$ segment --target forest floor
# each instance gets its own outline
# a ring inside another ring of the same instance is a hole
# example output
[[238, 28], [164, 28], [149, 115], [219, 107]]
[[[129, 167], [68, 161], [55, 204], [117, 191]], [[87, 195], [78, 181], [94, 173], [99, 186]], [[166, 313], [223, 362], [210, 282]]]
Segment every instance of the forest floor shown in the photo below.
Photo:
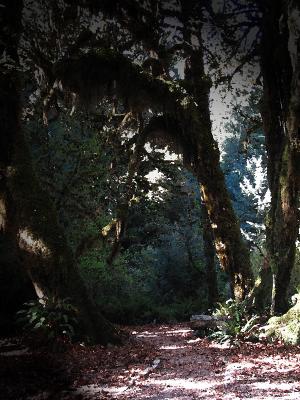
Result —
[[174, 324], [172, 325], [152, 325], [124, 328], [128, 333], [128, 342], [123, 346], [110, 346], [106, 348], [99, 346], [86, 347], [79, 344], [68, 347], [66, 351], [60, 353], [48, 352], [42, 349], [28, 349], [17, 339], [0, 341], [0, 399], [11, 400], [110, 400], [114, 399], [135, 400], [185, 400], [192, 399], [215, 400], [236, 400], [240, 399], [263, 400], [300, 400], [300, 347], [294, 346], [288, 347], [281, 344], [244, 343], [237, 347], [221, 346], [204, 339], [197, 338], [187, 324]]

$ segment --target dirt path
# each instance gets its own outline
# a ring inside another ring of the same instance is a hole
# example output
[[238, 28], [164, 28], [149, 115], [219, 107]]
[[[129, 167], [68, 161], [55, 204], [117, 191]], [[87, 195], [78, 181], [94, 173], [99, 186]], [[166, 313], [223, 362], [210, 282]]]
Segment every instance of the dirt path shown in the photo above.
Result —
[[3, 399], [50, 400], [86, 399], [91, 400], [117, 399], [132, 400], [185, 400], [192, 399], [215, 400], [236, 400], [240, 399], [263, 400], [279, 399], [286, 400], [300, 400], [300, 348], [280, 345], [244, 344], [239, 348], [231, 348], [219, 346], [204, 339], [197, 339], [185, 323], [175, 325], [161, 325], [127, 328], [131, 338], [125, 346], [121, 347], [112, 346], [107, 349], [100, 346], [91, 347], [73, 346], [65, 353], [59, 354], [37, 353], [29, 353], [23, 350], [21, 354], [4, 355], [0, 350], [0, 375], [4, 373], [4, 380], [0, 381], [0, 399], [4, 392]]

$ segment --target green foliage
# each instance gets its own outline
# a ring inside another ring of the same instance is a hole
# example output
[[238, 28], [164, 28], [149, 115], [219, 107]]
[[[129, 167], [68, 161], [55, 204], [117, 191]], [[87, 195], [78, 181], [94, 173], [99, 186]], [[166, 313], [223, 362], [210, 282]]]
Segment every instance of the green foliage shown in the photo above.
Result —
[[150, 274], [154, 272], [148, 269], [146, 264], [136, 271], [127, 269], [125, 257], [121, 255], [116, 261], [113, 266], [108, 265], [106, 260], [108, 255], [109, 249], [104, 247], [100, 250], [96, 248], [87, 252], [80, 260], [80, 271], [91, 296], [107, 318], [114, 322], [122, 323], [131, 322], [136, 322], [137, 317], [142, 321], [149, 313], [149, 309], [151, 306], [151, 300], [148, 294], [147, 289], [143, 283], [148, 284], [153, 278]]
[[175, 302], [170, 304], [158, 305], [153, 308], [153, 313], [154, 319], [158, 322], [166, 322], [187, 321], [190, 317], [193, 314], [204, 308], [203, 299], [199, 296], [198, 298], [194, 296], [193, 297], [179, 300]]
[[225, 303], [218, 303], [218, 306], [214, 312], [213, 315], [220, 318], [222, 320], [218, 329], [218, 330], [211, 334], [210, 337], [215, 340], [221, 343], [228, 342], [237, 342], [241, 340], [249, 339], [253, 337], [254, 331], [257, 326], [258, 316], [250, 314], [248, 310], [247, 303], [246, 301], [238, 302], [232, 299], [228, 299]]
[[[164, 321], [189, 319], [190, 314], [207, 309], [206, 281], [203, 260], [200, 197], [198, 185], [194, 178], [178, 164], [164, 162], [162, 153], [153, 150], [149, 158], [146, 152], [138, 174], [133, 180], [134, 198], [130, 205], [126, 225], [126, 231], [120, 243], [120, 252], [112, 267], [107, 264], [114, 238], [114, 227], [104, 238], [101, 234], [103, 228], [109, 225], [118, 216], [118, 208], [126, 198], [128, 189], [126, 176], [130, 153], [130, 138], [122, 137], [111, 128], [101, 126], [97, 128], [91, 117], [82, 119], [79, 114], [75, 118], [62, 114], [57, 120], [49, 123], [48, 131], [36, 121], [27, 124], [26, 131], [34, 156], [36, 170], [40, 180], [47, 189], [58, 212], [59, 221], [65, 232], [90, 296], [109, 320], [120, 323], [150, 322], [154, 319]], [[154, 182], [148, 181], [147, 174], [155, 168], [159, 168], [162, 178]]]
[[69, 298], [60, 299], [55, 297], [50, 298], [42, 297], [44, 298], [34, 301], [24, 303], [25, 308], [17, 312], [17, 323], [19, 323], [27, 333], [37, 333], [43, 339], [44, 339], [50, 343], [54, 342], [60, 338], [70, 341], [76, 336], [76, 327], [78, 323], [77, 316], [77, 310], [72, 304]]
[[[102, 249], [100, 254], [98, 249], [90, 250], [80, 261], [80, 271], [91, 296], [107, 318], [113, 322], [124, 323], [132, 323], [149, 322], [156, 320], [161, 322], [187, 320], [192, 313], [197, 312], [205, 307], [204, 301], [199, 290], [186, 296], [182, 291], [185, 287], [185, 282], [181, 281], [181, 291], [178, 284], [178, 294], [176, 290], [177, 285], [173, 278], [168, 277], [158, 263], [162, 260], [157, 250], [149, 246], [146, 248], [132, 249], [125, 252], [118, 258], [112, 267], [106, 263], [106, 249]], [[174, 275], [179, 274], [174, 267]]]
[[[50, 123], [47, 129], [35, 120], [27, 123], [24, 129], [31, 148], [36, 173], [41, 184], [48, 192], [57, 212], [59, 222], [64, 229], [69, 244], [74, 251], [80, 246], [83, 240], [98, 236], [108, 207], [113, 210], [116, 203], [115, 199], [119, 194], [115, 185], [108, 181], [108, 167], [113, 161], [111, 151], [104, 144], [106, 137], [104, 132], [98, 133], [96, 123], [86, 116], [82, 122], [79, 118], [73, 118], [62, 113], [59, 119]], [[113, 171], [110, 171], [110, 181], [117, 180]], [[122, 167], [117, 171], [117, 175], [126, 169], [122, 162]], [[112, 129], [109, 134], [113, 135]]]

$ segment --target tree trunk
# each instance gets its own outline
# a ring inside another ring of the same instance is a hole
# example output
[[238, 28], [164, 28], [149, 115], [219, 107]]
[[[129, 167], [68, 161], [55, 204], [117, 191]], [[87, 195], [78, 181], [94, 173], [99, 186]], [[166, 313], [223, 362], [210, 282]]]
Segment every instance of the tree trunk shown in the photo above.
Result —
[[142, 152], [146, 141], [147, 130], [144, 130], [144, 126], [143, 121], [141, 116], [139, 116], [139, 125], [135, 147], [130, 156], [128, 166], [128, 174], [125, 185], [124, 194], [123, 198], [120, 199], [118, 206], [115, 227], [115, 238], [112, 247], [111, 251], [107, 260], [108, 265], [112, 265], [119, 253], [122, 241], [126, 233], [127, 223], [130, 207], [130, 203], [135, 192], [134, 177], [138, 172], [142, 156]]
[[250, 263], [249, 251], [241, 236], [239, 223], [235, 215], [225, 184], [224, 177], [219, 165], [219, 160], [218, 151], [207, 143], [202, 152], [196, 173], [201, 185], [203, 199], [209, 216], [214, 237], [216, 252], [222, 267], [229, 275], [232, 292], [237, 300], [243, 300], [251, 288], [252, 284], [252, 273]]
[[215, 250], [213, 233], [212, 231], [206, 206], [203, 203], [201, 209], [202, 218], [203, 240], [203, 246], [205, 262], [207, 283], [208, 299], [208, 306], [213, 307], [218, 300], [218, 294], [217, 277], [215, 263]]
[[72, 253], [67, 243], [62, 230], [58, 222], [54, 208], [47, 193], [40, 186], [38, 180], [33, 171], [29, 151], [21, 130], [18, 130], [16, 138], [13, 162], [11, 168], [12, 172], [8, 180], [8, 186], [15, 211], [16, 240], [22, 256], [24, 266], [32, 281], [38, 296], [56, 296], [61, 298], [70, 297], [71, 301], [78, 310], [82, 334], [87, 336], [94, 342], [106, 343], [116, 340], [115, 331], [112, 325], [103, 318], [90, 299], [74, 261]]
[[16, 76], [12, 73], [0, 75], [0, 118], [2, 122], [2, 128], [0, 138], [0, 208], [0, 317], [0, 333], [3, 335], [8, 335], [13, 333], [15, 329], [15, 313], [21, 308], [23, 303], [28, 300], [34, 298], [34, 290], [29, 278], [22, 267], [18, 247], [16, 243], [16, 228], [14, 223], [15, 217], [15, 210], [12, 204], [12, 200], [11, 195], [8, 189], [8, 174], [12, 159], [13, 149], [13, 145], [18, 125], [16, 116], [18, 111], [17, 98], [17, 89], [14, 83]]
[[[184, 35], [185, 42], [189, 43], [185, 71], [185, 78], [188, 89], [193, 95], [197, 106], [192, 119], [191, 139], [195, 153], [192, 163], [192, 168], [201, 186], [203, 200], [210, 219], [213, 232], [216, 250], [221, 265], [228, 274], [230, 278], [232, 292], [237, 300], [243, 300], [250, 289], [253, 280], [250, 262], [250, 254], [242, 238], [239, 223], [235, 215], [226, 186], [224, 175], [220, 167], [220, 156], [218, 146], [213, 137], [210, 118], [209, 99], [210, 82], [205, 73], [203, 57], [202, 41], [201, 2], [195, 1], [181, 2], [183, 15]], [[197, 31], [195, 30], [193, 17], [199, 15]], [[196, 35], [199, 43], [196, 47], [191, 38]]]
[[[115, 329], [98, 312], [90, 300], [73, 260], [71, 251], [68, 247], [48, 195], [42, 189], [33, 171], [29, 151], [22, 132], [19, 121], [20, 115], [20, 100], [18, 84], [18, 73], [13, 70], [1, 75], [0, 82], [1, 93], [0, 98], [0, 113], [3, 124], [1, 135], [0, 159], [1, 165], [0, 198], [0, 216], [1, 238], [5, 238], [5, 244], [10, 245], [14, 252], [20, 254], [22, 267], [28, 274], [39, 297], [44, 295], [49, 296], [70, 297], [73, 304], [78, 310], [78, 318], [81, 323], [81, 333], [95, 342], [107, 343], [116, 339]], [[7, 2], [2, 19], [5, 30], [8, 34], [4, 41], [4, 46], [8, 55], [13, 55], [13, 59], [18, 62], [17, 56], [18, 34], [22, 8], [22, 1]]]
[[[13, 223], [15, 211], [11, 205], [11, 197], [7, 186], [8, 182], [8, 168], [12, 160], [14, 140], [18, 127], [18, 102], [17, 75], [15, 71], [5, 69], [5, 65], [2, 65], [0, 79], [0, 117], [1, 123], [0, 146], [0, 283], [0, 331], [1, 335], [13, 334], [15, 327], [15, 312], [20, 309], [23, 303], [34, 296], [34, 291], [31, 283], [20, 264], [20, 257], [15, 240], [15, 228]], [[22, 7], [22, 1], [18, 0], [11, 0], [10, 2], [4, 1], [3, 8], [1, 12], [1, 26], [2, 24], [0, 47], [0, 54], [4, 54], [8, 57], [16, 62], [18, 58], [16, 50], [19, 36]]]
[[252, 301], [253, 308], [260, 314], [269, 314], [272, 295], [273, 277], [271, 268], [270, 263], [267, 257], [264, 257], [264, 260], [259, 272], [258, 276], [256, 279], [255, 284], [251, 293], [249, 297], [249, 302]]
[[291, 62], [292, 54], [289, 54], [289, 41], [292, 37], [287, 24], [288, 12], [284, 8], [284, 3], [267, 2], [264, 10], [262, 44], [262, 55], [261, 64], [264, 81], [264, 97], [262, 112], [268, 157], [268, 177], [271, 194], [271, 208], [266, 222], [267, 250], [273, 276], [272, 313], [280, 313], [286, 311], [288, 307], [287, 292], [295, 260], [296, 242], [299, 227], [298, 218], [299, 175], [299, 76], [299, 50], [295, 52], [293, 72]]

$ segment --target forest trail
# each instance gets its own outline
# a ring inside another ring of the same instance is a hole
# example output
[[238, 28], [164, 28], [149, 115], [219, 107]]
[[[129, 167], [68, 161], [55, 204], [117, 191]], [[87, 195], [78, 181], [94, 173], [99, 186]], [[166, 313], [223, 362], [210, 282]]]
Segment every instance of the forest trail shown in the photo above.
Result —
[[14, 351], [10, 356], [0, 351], [0, 377], [3, 373], [0, 383], [0, 389], [4, 399], [49, 400], [97, 400], [115, 399], [134, 400], [185, 400], [192, 399], [215, 400], [236, 400], [240, 399], [263, 400], [300, 400], [300, 348], [280, 345], [250, 344], [243, 344], [239, 347], [232, 348], [215, 344], [205, 339], [198, 339], [185, 323], [175, 325], [150, 325], [139, 327], [126, 327], [129, 337], [128, 343], [123, 347], [112, 346], [105, 348], [101, 346], [85, 347], [78, 345], [73, 346], [64, 353], [27, 352], [23, 349], [19, 354]]

